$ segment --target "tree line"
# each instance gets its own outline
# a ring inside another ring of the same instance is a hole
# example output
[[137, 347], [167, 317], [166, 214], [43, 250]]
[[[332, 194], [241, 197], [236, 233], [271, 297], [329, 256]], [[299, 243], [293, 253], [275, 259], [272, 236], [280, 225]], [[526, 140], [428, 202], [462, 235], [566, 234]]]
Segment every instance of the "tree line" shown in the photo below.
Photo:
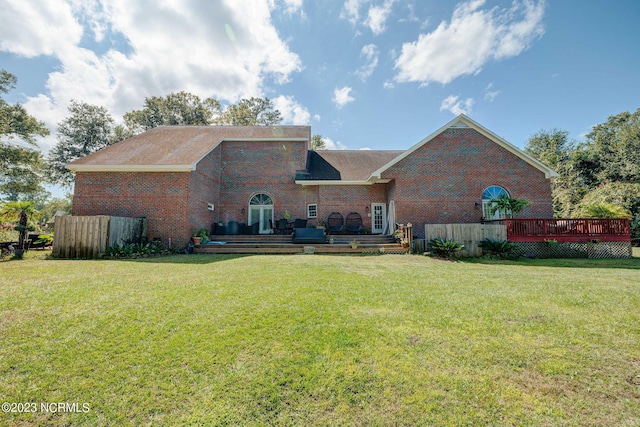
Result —
[[560, 129], [542, 130], [529, 137], [524, 151], [558, 172], [559, 176], [552, 180], [552, 191], [554, 215], [562, 218], [575, 217], [630, 218], [632, 237], [635, 245], [640, 245], [640, 108], [633, 113], [625, 112], [611, 116], [603, 123], [594, 126], [581, 142], [570, 140], [568, 131]]
[[[20, 104], [10, 105], [0, 96], [0, 194], [0, 200], [11, 201], [29, 200], [40, 201], [48, 196], [42, 185], [46, 183], [56, 184], [69, 188], [73, 186], [74, 176], [64, 165], [69, 162], [155, 127], [163, 125], [230, 125], [234, 126], [275, 125], [282, 123], [282, 116], [269, 98], [256, 98], [242, 99], [237, 103], [224, 106], [213, 97], [202, 99], [196, 95], [182, 91], [164, 96], [146, 97], [142, 108], [125, 113], [123, 117], [124, 124], [117, 124], [106, 108], [73, 99], [68, 109], [69, 115], [57, 125], [57, 142], [46, 157], [37, 149], [36, 139], [50, 133], [43, 123], [27, 113], [26, 109]], [[7, 93], [16, 86], [17, 78], [5, 70], [0, 70], [0, 94]], [[320, 135], [314, 135], [312, 145], [313, 149], [324, 149], [324, 143]]]
[[[29, 115], [21, 104], [10, 105], [1, 97], [15, 87], [18, 78], [5, 70], [0, 71], [0, 201], [34, 201], [40, 204], [48, 197], [43, 185], [48, 182], [71, 188], [75, 176], [64, 164], [157, 126], [167, 125], [276, 125], [282, 122], [281, 114], [269, 98], [249, 98], [224, 106], [213, 97], [203, 99], [191, 93], [183, 92], [145, 98], [143, 108], [125, 113], [123, 117], [124, 124], [117, 124], [106, 108], [75, 100], [69, 105], [69, 115], [58, 124], [56, 144], [45, 157], [37, 148], [36, 139], [50, 134], [43, 122]], [[558, 172], [559, 176], [552, 181], [552, 194], [555, 217], [625, 217], [631, 219], [634, 237], [640, 244], [640, 109], [633, 113], [625, 112], [608, 118], [606, 122], [594, 126], [591, 132], [580, 142], [569, 140], [569, 133], [561, 129], [542, 130], [529, 137], [524, 151]], [[311, 149], [326, 149], [325, 143], [321, 135], [312, 135]]]

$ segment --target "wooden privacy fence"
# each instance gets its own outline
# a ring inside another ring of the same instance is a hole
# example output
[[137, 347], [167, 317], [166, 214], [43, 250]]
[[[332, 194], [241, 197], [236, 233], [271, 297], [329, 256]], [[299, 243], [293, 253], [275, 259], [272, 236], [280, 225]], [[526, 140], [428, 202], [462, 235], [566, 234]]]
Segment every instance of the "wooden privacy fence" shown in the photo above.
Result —
[[52, 256], [60, 258], [99, 258], [109, 246], [123, 243], [127, 241], [139, 241], [146, 236], [146, 218], [135, 218], [104, 216], [68, 216], [55, 218], [55, 231]]
[[479, 247], [479, 243], [484, 239], [503, 240], [507, 240], [506, 227], [504, 224], [479, 224], [474, 223], [470, 224], [425, 224], [425, 240], [428, 245], [430, 239], [438, 238], [451, 240], [455, 240], [462, 244], [466, 247], [456, 255], [461, 256], [482, 256], [482, 248]]

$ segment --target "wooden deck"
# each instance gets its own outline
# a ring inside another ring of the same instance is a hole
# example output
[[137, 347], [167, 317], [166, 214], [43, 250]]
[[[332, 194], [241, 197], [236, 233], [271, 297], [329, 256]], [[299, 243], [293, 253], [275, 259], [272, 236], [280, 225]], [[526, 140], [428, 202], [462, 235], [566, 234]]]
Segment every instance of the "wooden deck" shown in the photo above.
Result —
[[587, 242], [593, 240], [605, 242], [631, 242], [629, 219], [584, 219], [580, 218], [560, 219], [506, 219], [507, 239], [514, 242], [541, 242], [552, 240], [559, 242]]
[[[212, 244], [196, 245], [193, 253], [202, 254], [206, 253], [215, 254], [297, 254], [305, 252], [305, 246], [313, 246], [315, 254], [330, 253], [407, 253], [409, 248], [402, 248], [391, 236], [371, 235], [334, 235], [335, 240], [333, 244], [326, 243], [314, 244], [294, 244], [290, 235], [215, 235], [210, 237], [211, 242], [226, 242], [222, 244]], [[350, 244], [355, 238], [358, 242], [358, 248], [352, 248]]]

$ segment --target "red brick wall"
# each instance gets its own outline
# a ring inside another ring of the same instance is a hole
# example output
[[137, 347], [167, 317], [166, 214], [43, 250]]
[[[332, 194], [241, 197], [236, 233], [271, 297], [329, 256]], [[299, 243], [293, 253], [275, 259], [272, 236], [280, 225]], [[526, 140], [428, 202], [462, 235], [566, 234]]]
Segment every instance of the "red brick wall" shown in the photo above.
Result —
[[424, 237], [424, 223], [471, 223], [480, 221], [482, 214], [481, 208], [475, 209], [475, 203], [481, 204], [482, 193], [488, 186], [497, 185], [506, 189], [511, 197], [524, 198], [532, 203], [518, 216], [525, 217], [552, 217], [553, 212], [552, 208], [550, 182], [542, 172], [472, 129], [448, 129], [385, 172], [383, 178], [395, 178], [394, 198], [396, 202], [396, 218], [399, 223], [413, 223], [416, 237]]
[[251, 197], [257, 193], [269, 194], [274, 203], [274, 219], [282, 218], [287, 209], [293, 218], [306, 218], [306, 208], [308, 203], [316, 203], [317, 197], [313, 192], [295, 183], [295, 172], [306, 168], [306, 142], [274, 141], [225, 141], [222, 145], [220, 165], [221, 178], [218, 219], [227, 222], [231, 220], [246, 223], [248, 219], [248, 207]]
[[[210, 231], [213, 223], [217, 220], [220, 207], [219, 200], [219, 193], [221, 178], [220, 164], [221, 156], [221, 150], [216, 148], [197, 164], [196, 171], [189, 174], [188, 206], [187, 211], [187, 222], [190, 224], [189, 229], [194, 228], [199, 229], [203, 228]], [[208, 211], [208, 203], [214, 204], [214, 211]]]
[[[519, 216], [526, 217], [552, 217], [550, 182], [543, 173], [472, 129], [449, 129], [385, 172], [382, 177], [391, 179], [391, 183], [366, 186], [302, 186], [295, 184], [295, 171], [306, 168], [306, 142], [268, 141], [225, 141], [201, 161], [193, 173], [165, 173], [77, 172], [76, 179], [73, 215], [110, 215], [148, 218], [148, 237], [171, 238], [175, 244], [186, 244], [191, 234], [191, 227], [208, 228], [217, 220], [247, 222], [249, 200], [255, 193], [267, 193], [274, 200], [274, 218], [279, 219], [287, 209], [293, 218], [306, 218], [307, 204], [318, 203], [318, 217], [325, 220], [331, 212], [338, 211], [345, 217], [350, 212], [361, 213], [365, 228], [371, 228], [371, 220], [365, 210], [373, 203], [387, 203], [396, 200], [396, 221], [402, 223], [413, 222], [416, 237], [423, 237], [425, 223], [459, 223], [478, 222], [483, 212], [473, 205], [480, 203], [483, 190], [490, 185], [502, 186], [514, 197], [524, 198], [533, 203]], [[207, 211], [207, 203], [215, 203], [215, 212]]]
[[190, 173], [132, 172], [77, 172], [74, 191], [73, 215], [105, 215], [131, 217], [146, 217], [148, 221], [148, 238], [161, 237], [166, 244], [170, 236], [173, 243], [182, 245], [188, 241], [191, 233], [191, 226], [187, 218]]
[[318, 189], [319, 196], [318, 213], [319, 217], [326, 221], [331, 212], [338, 212], [342, 214], [345, 219], [350, 212], [357, 212], [362, 216], [364, 228], [371, 229], [371, 220], [366, 211], [367, 206], [371, 210], [371, 203], [387, 203], [387, 186], [384, 184], [375, 184], [373, 185], [353, 185], [319, 186]]

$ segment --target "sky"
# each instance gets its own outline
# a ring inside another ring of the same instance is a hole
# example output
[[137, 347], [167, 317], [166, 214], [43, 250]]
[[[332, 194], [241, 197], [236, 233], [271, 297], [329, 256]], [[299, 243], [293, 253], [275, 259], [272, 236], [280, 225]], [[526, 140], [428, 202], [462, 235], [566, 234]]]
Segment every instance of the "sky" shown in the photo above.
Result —
[[452, 1], [423, 0], [0, 0], [0, 66], [18, 77], [17, 88], [3, 97], [10, 103], [22, 103], [33, 116], [43, 121], [53, 134], [38, 141], [44, 153], [56, 143], [57, 124], [66, 117], [71, 99], [106, 107], [119, 123], [124, 113], [142, 107], [145, 98], [183, 91], [220, 100], [224, 104], [253, 96], [270, 98], [282, 113], [283, 124], [310, 125], [312, 134], [321, 134], [330, 149], [407, 149], [462, 113], [522, 149], [530, 136], [543, 129], [562, 128], [578, 141], [609, 116], [640, 108], [640, 2], [636, 0], [519, 0], [511, 1], [489, 0]]

